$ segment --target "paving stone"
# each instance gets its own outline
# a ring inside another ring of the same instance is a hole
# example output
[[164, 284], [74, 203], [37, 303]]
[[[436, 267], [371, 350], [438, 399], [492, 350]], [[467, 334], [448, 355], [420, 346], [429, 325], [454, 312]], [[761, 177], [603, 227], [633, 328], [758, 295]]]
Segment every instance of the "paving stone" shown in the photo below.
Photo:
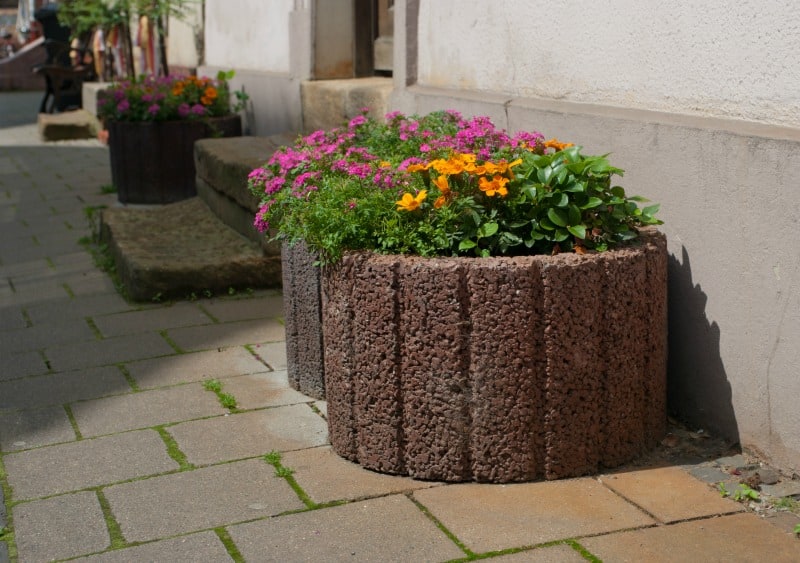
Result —
[[633, 503], [641, 507], [660, 520], [667, 523], [693, 518], [742, 511], [741, 505], [723, 497], [705, 483], [699, 481], [678, 467], [665, 467], [605, 475], [600, 478], [601, 482]]
[[133, 362], [126, 364], [127, 370], [136, 381], [140, 388], [150, 388], [215, 378], [225, 378], [239, 375], [263, 372], [268, 368], [254, 357], [249, 351], [242, 347], [235, 347], [216, 350], [190, 353]]
[[773, 485], [762, 485], [761, 488], [762, 492], [767, 495], [777, 497], [800, 497], [800, 481], [792, 481], [786, 480]]
[[704, 465], [692, 466], [688, 468], [689, 473], [696, 478], [711, 484], [727, 481], [731, 478], [730, 474], [719, 470], [718, 468]]
[[493, 558], [492, 561], [497, 561], [503, 563], [585, 563], [586, 559], [577, 551], [568, 545], [558, 545], [539, 548]]
[[176, 440], [180, 449], [184, 452], [191, 463], [201, 465], [262, 455], [274, 450], [284, 451], [319, 446], [327, 443], [327, 424], [306, 405], [289, 406], [234, 414], [227, 416], [178, 424], [167, 429]]
[[229, 322], [265, 318], [283, 317], [284, 313], [283, 302], [283, 297], [280, 292], [274, 291], [268, 293], [264, 292], [256, 297], [236, 299], [220, 299], [202, 303], [203, 307], [215, 318], [224, 323]]
[[383, 562], [440, 561], [462, 558], [466, 555], [418, 509], [403, 494], [386, 497], [238, 525], [228, 528], [231, 536], [246, 561], [379, 561]]
[[278, 371], [287, 369], [287, 357], [286, 344], [283, 340], [279, 342], [262, 343], [253, 345], [252, 349], [271, 369]]
[[169, 336], [182, 349], [187, 351], [196, 350], [205, 350], [223, 347], [280, 341], [284, 339], [284, 326], [274, 319], [257, 319], [259, 320], [242, 321], [222, 324], [205, 327], [193, 327], [173, 329], [168, 331]]
[[121, 372], [114, 366], [105, 367], [39, 376], [0, 382], [0, 407], [20, 409], [62, 404], [85, 399], [90, 399], [130, 391], [130, 387]]
[[739, 468], [743, 468], [749, 466], [746, 460], [742, 454], [737, 454], [737, 455], [718, 458], [715, 462], [720, 466], [724, 467]]
[[439, 485], [435, 482], [416, 480], [407, 477], [382, 474], [366, 470], [359, 465], [346, 460], [334, 453], [330, 447], [319, 447], [285, 453], [282, 457], [282, 465], [291, 468], [294, 472], [293, 476], [298, 483], [315, 502], [324, 503], [339, 500], [351, 500], [385, 495], [429, 487]]
[[48, 369], [43, 358], [39, 352], [33, 350], [17, 354], [12, 354], [4, 355], [2, 363], [0, 366], [0, 381], [18, 378], [26, 376], [39, 375], [46, 373]]
[[135, 335], [99, 340], [45, 349], [45, 355], [50, 359], [53, 369], [60, 371], [99, 365], [106, 365], [174, 354], [175, 350], [158, 334], [151, 333], [144, 333]]
[[72, 296], [93, 295], [100, 293], [108, 293], [116, 291], [116, 287], [111, 279], [105, 273], [97, 272], [71, 275], [63, 278], [63, 283], [68, 287]]
[[196, 304], [177, 303], [161, 308], [127, 312], [104, 316], [99, 316], [92, 318], [102, 334], [106, 337], [111, 337], [150, 331], [151, 332], [177, 327], [201, 325], [207, 325], [213, 322]]
[[18, 330], [4, 332], [0, 344], [0, 354], [4, 355], [22, 351], [43, 349], [47, 347], [77, 342], [96, 341], [97, 337], [86, 322], [64, 321], [55, 318], [51, 323], [34, 325], [34, 326]]
[[265, 407], [278, 406], [310, 402], [310, 398], [295, 390], [289, 386], [287, 374], [284, 370], [277, 372], [269, 372], [238, 376], [226, 379], [223, 385], [223, 391], [232, 394], [237, 400], [237, 407], [244, 409], [252, 409]]
[[221, 406], [215, 394], [205, 390], [200, 384], [189, 384], [168, 388], [144, 391], [78, 403], [72, 406], [74, 417], [83, 436], [87, 437], [149, 427], [192, 419], [225, 414], [227, 410]]
[[451, 485], [414, 491], [413, 496], [421, 503], [470, 549], [477, 553], [534, 545], [552, 541], [649, 525], [653, 523], [652, 519], [593, 479], [581, 479], [504, 485], [468, 484]]
[[67, 319], [81, 319], [98, 315], [132, 310], [131, 306], [115, 291], [113, 294], [100, 294], [85, 296], [78, 296], [72, 299], [55, 302], [42, 302], [30, 305], [25, 309], [34, 325], [49, 322], [52, 318]]
[[225, 464], [111, 486], [104, 491], [125, 538], [129, 541], [143, 541], [246, 521], [256, 518], [272, 516], [305, 507], [285, 480], [274, 475], [274, 468], [259, 458], [235, 463]]
[[110, 546], [110, 539], [100, 504], [94, 492], [82, 492], [16, 505], [13, 510], [15, 537], [20, 561], [45, 561], [68, 558], [105, 549]]
[[316, 401], [312, 404], [320, 411], [323, 416], [327, 418], [327, 401]]
[[0, 309], [0, 337], [5, 331], [26, 328], [28, 325], [20, 307], [8, 307]]
[[24, 410], [0, 414], [0, 451], [8, 452], [75, 440], [75, 433], [63, 407], [58, 406], [32, 410]]
[[15, 500], [27, 499], [67, 492], [173, 470], [178, 468], [178, 464], [168, 456], [165, 444], [154, 430], [145, 430], [57, 445], [15, 453], [5, 454], [3, 459], [9, 483], [12, 487]]
[[8, 545], [6, 542], [0, 541], [0, 563], [10, 563], [10, 558], [8, 549]]
[[87, 563], [128, 563], [137, 561], [144, 562], [153, 562], [160, 561], [165, 563], [178, 562], [201, 562], [205, 563], [230, 562], [231, 560], [222, 542], [214, 532], [208, 531], [159, 541], [125, 549], [116, 550], [81, 558], [75, 560]]
[[635, 562], [709, 561], [744, 562], [758, 561], [783, 562], [797, 562], [800, 558], [800, 541], [774, 527], [752, 514], [737, 514], [621, 533], [598, 537], [581, 539], [580, 543], [595, 556], [604, 561]]

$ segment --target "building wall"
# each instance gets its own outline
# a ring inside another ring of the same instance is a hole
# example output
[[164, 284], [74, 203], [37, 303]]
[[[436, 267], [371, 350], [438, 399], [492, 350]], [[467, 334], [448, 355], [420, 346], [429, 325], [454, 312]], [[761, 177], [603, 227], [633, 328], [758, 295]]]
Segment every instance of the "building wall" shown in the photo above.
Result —
[[451, 107], [467, 114], [489, 114], [497, 124], [513, 130], [534, 130], [585, 146], [588, 153], [611, 153], [612, 162], [627, 171], [620, 184], [659, 203], [670, 250], [670, 349], [669, 398], [671, 410], [697, 427], [738, 441], [789, 472], [800, 469], [800, 412], [796, 400], [800, 392], [800, 255], [794, 242], [800, 222], [796, 213], [800, 172], [800, 69], [792, 59], [800, 29], [800, 14], [787, 2], [698, 2], [677, 0], [664, 7], [654, 2], [578, 0], [563, 6], [536, 0], [476, 0], [467, 11], [460, 0], [399, 0], [396, 4], [394, 108], [410, 113]]
[[563, 6], [543, 0], [474, 0], [466, 10], [459, 0], [419, 1], [419, 83], [435, 87], [504, 92], [520, 97], [533, 97], [742, 119], [796, 127], [800, 125], [800, 67], [797, 63], [800, 11], [793, 0], [749, 0], [700, 2], [693, 0], [662, 2], [627, 0], [575, 0]]

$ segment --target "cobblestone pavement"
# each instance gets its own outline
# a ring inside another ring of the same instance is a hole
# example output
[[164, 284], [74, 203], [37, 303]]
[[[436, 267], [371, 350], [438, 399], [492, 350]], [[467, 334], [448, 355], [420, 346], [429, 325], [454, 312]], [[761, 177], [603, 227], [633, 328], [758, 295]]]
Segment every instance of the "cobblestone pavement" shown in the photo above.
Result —
[[744, 461], [682, 463], [663, 457], [603, 475], [562, 481], [506, 485], [444, 484], [371, 473], [335, 456], [327, 444], [325, 404], [300, 394], [287, 386], [281, 293], [264, 291], [141, 306], [124, 301], [78, 240], [89, 234], [85, 208], [115, 204], [115, 196], [101, 193], [110, 180], [107, 150], [95, 141], [39, 143], [34, 120], [39, 95], [0, 93], [0, 439], [0, 559], [24, 562], [73, 559], [93, 561], [446, 561], [491, 556], [501, 561], [758, 561], [799, 561], [800, 541], [790, 532], [797, 519], [761, 517], [729, 498], [722, 498], [712, 484]]

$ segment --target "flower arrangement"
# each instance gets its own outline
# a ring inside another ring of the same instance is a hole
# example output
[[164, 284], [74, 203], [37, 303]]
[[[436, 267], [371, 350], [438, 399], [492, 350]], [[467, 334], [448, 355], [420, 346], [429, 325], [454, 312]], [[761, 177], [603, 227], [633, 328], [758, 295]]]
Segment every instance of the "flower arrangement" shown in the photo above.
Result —
[[610, 165], [606, 156], [585, 156], [579, 146], [546, 139], [538, 132], [520, 132], [513, 136], [495, 127], [487, 117], [464, 118], [455, 111], [440, 111], [421, 117], [390, 113], [383, 122], [366, 117], [366, 108], [343, 128], [312, 133], [275, 152], [267, 163], [249, 173], [248, 186], [262, 200], [254, 225], [261, 231], [291, 242], [302, 240], [320, 255], [322, 263], [336, 262], [345, 250], [371, 250], [384, 253], [405, 253], [426, 256], [485, 256], [602, 251], [635, 239], [640, 226], [662, 223], [654, 217], [659, 205], [641, 208], [636, 204], [644, 198], [626, 196], [623, 187], [612, 185], [611, 178], [624, 172]]
[[118, 82], [98, 94], [98, 116], [101, 120], [124, 121], [156, 121], [196, 119], [229, 115], [242, 109], [248, 97], [242, 90], [233, 92], [238, 102], [231, 108], [231, 92], [228, 82], [233, 76], [233, 71], [218, 73], [216, 79], [205, 77], [190, 76], [142, 77], [136, 80]]

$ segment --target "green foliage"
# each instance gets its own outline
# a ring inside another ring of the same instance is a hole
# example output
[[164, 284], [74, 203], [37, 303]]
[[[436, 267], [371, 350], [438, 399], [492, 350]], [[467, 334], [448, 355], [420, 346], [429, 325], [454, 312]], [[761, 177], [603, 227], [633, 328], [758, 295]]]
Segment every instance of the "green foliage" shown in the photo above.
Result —
[[323, 263], [336, 262], [346, 250], [369, 250], [425, 256], [508, 256], [568, 252], [603, 251], [635, 240], [639, 227], [662, 223], [655, 216], [659, 205], [638, 206], [645, 199], [629, 195], [611, 179], [624, 171], [611, 165], [606, 156], [583, 156], [580, 147], [545, 139], [540, 133], [519, 133], [513, 137], [494, 127], [486, 117], [466, 119], [449, 110], [420, 117], [389, 114], [385, 124], [359, 115], [344, 128], [317, 132], [277, 151], [269, 162], [249, 174], [249, 189], [262, 198], [255, 224], [261, 231], [291, 242], [302, 240], [319, 253]]
[[276, 466], [280, 464], [282, 458], [281, 453], [275, 450], [272, 450], [264, 456], [264, 460], [271, 465]]
[[717, 486], [717, 488], [720, 494], [720, 496], [724, 498], [730, 496], [730, 492], [728, 491], [726, 486], [724, 482], [719, 482]]
[[800, 536], [800, 524], [796, 524], [794, 528], [794, 534], [798, 536]]
[[756, 501], [760, 501], [760, 495], [758, 491], [743, 483], [739, 484], [733, 495], [733, 500], [740, 502], [748, 499]]
[[203, 381], [203, 386], [205, 390], [217, 393], [221, 392], [222, 386], [221, 382], [216, 379], [212, 379]]

